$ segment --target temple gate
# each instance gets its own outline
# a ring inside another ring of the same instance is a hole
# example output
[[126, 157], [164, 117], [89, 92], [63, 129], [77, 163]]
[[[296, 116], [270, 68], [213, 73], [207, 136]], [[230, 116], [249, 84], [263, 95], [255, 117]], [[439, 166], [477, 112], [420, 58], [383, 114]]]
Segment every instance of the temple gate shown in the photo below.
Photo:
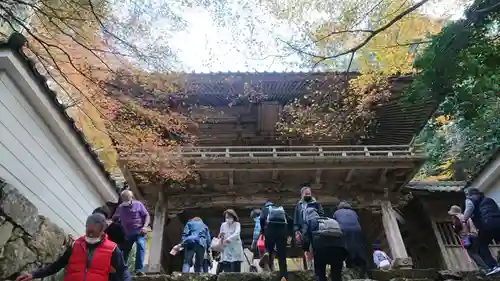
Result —
[[[434, 101], [421, 101], [413, 106], [403, 102], [397, 90], [409, 82], [409, 77], [392, 78], [393, 94], [389, 101], [375, 107], [375, 117], [369, 138], [359, 139], [346, 137], [341, 139], [311, 138], [283, 135], [278, 135], [274, 128], [284, 104], [306, 93], [312, 83], [320, 83], [326, 75], [337, 75], [330, 73], [224, 73], [219, 74], [188, 74], [185, 94], [188, 104], [196, 104], [191, 114], [200, 118], [197, 146], [180, 150], [177, 154], [189, 160], [199, 177], [196, 181], [166, 186], [159, 184], [142, 184], [136, 180], [140, 171], [128, 170], [125, 158], [120, 161], [124, 173], [133, 191], [139, 198], [155, 204], [149, 207], [154, 211], [152, 246], [149, 257], [149, 271], [153, 272], [179, 270], [181, 261], [167, 254], [171, 247], [179, 242], [183, 224], [194, 216], [199, 216], [208, 224], [213, 236], [218, 234], [223, 211], [229, 208], [235, 209], [241, 220], [244, 245], [250, 246], [254, 224], [249, 215], [251, 209], [262, 207], [267, 200], [280, 204], [292, 215], [294, 207], [300, 196], [299, 191], [302, 184], [311, 184], [313, 195], [325, 208], [326, 215], [331, 215], [340, 200], [348, 201], [358, 210], [368, 243], [379, 240], [395, 259], [396, 266], [411, 267], [413, 262], [405, 246], [398, 222], [401, 218], [400, 208], [406, 204], [407, 196], [398, 191], [410, 180], [425, 161], [425, 156], [411, 145], [413, 140], [435, 107]], [[264, 99], [251, 103], [244, 99], [234, 101], [228, 97], [247, 91], [249, 87], [264, 93]], [[291, 245], [290, 256], [301, 255]]]

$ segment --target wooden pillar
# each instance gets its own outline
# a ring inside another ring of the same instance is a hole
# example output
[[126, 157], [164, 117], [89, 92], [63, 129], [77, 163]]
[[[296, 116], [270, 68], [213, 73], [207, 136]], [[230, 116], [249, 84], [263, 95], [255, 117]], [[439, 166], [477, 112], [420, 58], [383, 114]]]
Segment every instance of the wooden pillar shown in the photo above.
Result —
[[167, 204], [164, 198], [164, 194], [160, 191], [158, 195], [158, 199], [155, 206], [155, 211], [154, 218], [152, 226], [152, 230], [149, 254], [148, 265], [146, 269], [146, 273], [160, 273], [161, 269], [161, 263], [163, 240], [164, 232], [167, 215]]
[[381, 205], [382, 209], [382, 217], [383, 225], [386, 237], [391, 253], [393, 260], [393, 266], [396, 268], [411, 268], [413, 264], [411, 258], [409, 257], [404, 244], [396, 217], [396, 213], [391, 204], [390, 201], [383, 201]]

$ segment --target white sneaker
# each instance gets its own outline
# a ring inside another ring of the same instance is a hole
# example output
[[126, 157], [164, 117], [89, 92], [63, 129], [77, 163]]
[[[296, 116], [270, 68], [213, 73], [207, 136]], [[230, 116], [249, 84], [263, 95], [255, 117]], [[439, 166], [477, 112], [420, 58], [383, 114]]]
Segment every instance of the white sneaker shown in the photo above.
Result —
[[498, 273], [499, 271], [500, 273], [500, 266], [497, 266], [495, 267], [490, 271], [485, 275], [488, 276]]

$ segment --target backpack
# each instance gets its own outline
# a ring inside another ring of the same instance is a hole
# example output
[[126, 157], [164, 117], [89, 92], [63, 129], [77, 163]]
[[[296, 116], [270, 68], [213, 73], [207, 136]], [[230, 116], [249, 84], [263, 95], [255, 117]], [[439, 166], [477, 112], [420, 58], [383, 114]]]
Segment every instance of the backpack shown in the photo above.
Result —
[[186, 246], [190, 246], [196, 244], [200, 244], [201, 240], [198, 233], [194, 234], [192, 234], [186, 237], [184, 241], [184, 242]]
[[283, 207], [282, 206], [270, 205], [268, 208], [267, 223], [272, 223], [287, 224], [287, 218], [286, 213]]
[[318, 230], [313, 232], [321, 236], [336, 237], [340, 237], [342, 236], [342, 232], [339, 223], [334, 219], [325, 217], [322, 217], [318, 218]]

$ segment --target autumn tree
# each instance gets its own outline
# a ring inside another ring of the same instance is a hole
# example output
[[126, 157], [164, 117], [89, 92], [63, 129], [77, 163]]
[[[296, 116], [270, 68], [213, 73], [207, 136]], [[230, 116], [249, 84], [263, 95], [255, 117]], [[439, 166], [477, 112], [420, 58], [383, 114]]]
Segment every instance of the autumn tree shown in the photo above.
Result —
[[181, 179], [186, 176], [186, 166], [179, 170], [182, 160], [164, 160], [165, 153], [179, 146], [179, 140], [170, 140], [170, 135], [164, 132], [178, 132], [184, 129], [184, 123], [173, 114], [144, 107], [140, 100], [128, 95], [128, 88], [116, 86], [115, 80], [125, 79], [139, 85], [146, 91], [167, 95], [176, 91], [168, 69], [176, 59], [166, 42], [168, 36], [163, 34], [155, 24], [164, 14], [170, 14], [171, 24], [167, 24], [168, 29], [175, 28], [182, 28], [182, 21], [168, 4], [144, 1], [137, 3], [129, 3], [112, 1], [46, 0], [34, 2], [14, 1], [3, 2], [0, 6], [0, 16], [2, 31], [4, 37], [15, 31], [23, 33], [28, 40], [25, 53], [35, 60], [37, 69], [49, 78], [49, 82], [95, 149], [99, 151], [108, 171], [113, 172], [116, 168], [117, 152], [122, 157], [130, 157], [138, 152], [143, 155], [130, 160], [132, 165], [168, 178]]
[[[339, 83], [320, 89], [310, 89], [309, 94], [287, 106], [282, 121], [277, 126], [282, 130], [290, 132], [294, 131], [303, 134], [342, 138], [353, 137], [352, 132], [358, 132], [358, 140], [367, 136], [367, 130], [373, 119], [373, 109], [375, 105], [387, 101], [391, 95], [389, 81], [392, 76], [407, 75], [414, 72], [413, 61], [421, 46], [428, 43], [430, 36], [439, 32], [444, 22], [443, 19], [433, 18], [423, 13], [422, 6], [429, 2], [425, 0], [415, 2], [407, 1], [321, 1], [310, 0], [297, 2], [292, 1], [285, 5], [271, 0], [265, 2], [282, 19], [295, 23], [299, 18], [308, 23], [308, 29], [294, 39], [285, 42], [286, 48], [293, 51], [309, 62], [313, 69], [334, 70], [338, 72], [336, 80], [344, 80], [345, 87], [338, 87]], [[354, 75], [351, 71], [357, 71], [361, 75]]]

